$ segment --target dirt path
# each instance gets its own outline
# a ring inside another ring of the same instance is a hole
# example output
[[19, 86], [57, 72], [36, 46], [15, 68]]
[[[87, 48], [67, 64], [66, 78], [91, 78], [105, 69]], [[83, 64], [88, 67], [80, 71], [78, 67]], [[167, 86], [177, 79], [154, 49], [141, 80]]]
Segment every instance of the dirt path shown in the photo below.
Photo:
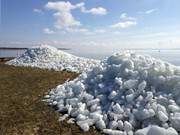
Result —
[[73, 124], [68, 124], [65, 122], [58, 122], [58, 118], [59, 114], [52, 109], [53, 108], [47, 106], [46, 104], [41, 101], [45, 93], [52, 88], [62, 83], [69, 78], [72, 79], [78, 75], [74, 73], [60, 72], [51, 71], [36, 69], [19, 67], [7, 66], [9, 65], [0, 64], [0, 135], [82, 135], [80, 134], [89, 135], [96, 135], [100, 133], [92, 129], [88, 132], [85, 133], [80, 130], [79, 127]]

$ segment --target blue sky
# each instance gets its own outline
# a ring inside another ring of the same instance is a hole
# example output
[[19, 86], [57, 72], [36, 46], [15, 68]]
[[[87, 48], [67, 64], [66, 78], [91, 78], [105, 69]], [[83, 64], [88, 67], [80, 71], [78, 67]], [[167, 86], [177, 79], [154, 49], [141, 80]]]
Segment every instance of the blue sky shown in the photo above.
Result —
[[180, 47], [180, 7], [179, 9], [180, 1], [178, 0], [71, 0], [67, 1], [43, 0], [1, 0], [1, 18], [0, 41], [0, 46], [30, 46], [42, 43], [60, 47], [65, 47], [72, 48], [76, 50], [90, 51], [99, 51], [100, 48], [102, 51], [117, 50], [121, 48], [161, 48]]

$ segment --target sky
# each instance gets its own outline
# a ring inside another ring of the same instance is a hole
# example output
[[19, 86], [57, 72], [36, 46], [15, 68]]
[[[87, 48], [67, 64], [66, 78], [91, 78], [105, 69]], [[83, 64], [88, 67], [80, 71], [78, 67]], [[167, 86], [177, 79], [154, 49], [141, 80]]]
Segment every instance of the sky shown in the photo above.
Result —
[[68, 0], [70, 1], [62, 0], [1, 0], [1, 5], [0, 46], [13, 46], [28, 47], [39, 44], [47, 44], [58, 47], [64, 47], [73, 49], [78, 52], [86, 52], [90, 51], [95, 52], [101, 52], [112, 51], [124, 48], [171, 48], [176, 47], [180, 48], [180, 7], [179, 9], [180, 0]]

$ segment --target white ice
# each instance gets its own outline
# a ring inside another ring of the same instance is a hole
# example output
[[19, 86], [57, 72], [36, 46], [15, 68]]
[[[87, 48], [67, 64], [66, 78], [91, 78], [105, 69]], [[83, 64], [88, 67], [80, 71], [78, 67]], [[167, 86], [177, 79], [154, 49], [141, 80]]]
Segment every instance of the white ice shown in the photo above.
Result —
[[102, 61], [100, 65], [94, 68], [91, 72], [84, 73], [74, 80], [65, 83], [52, 90], [46, 98], [46, 100], [51, 106], [56, 100], [59, 112], [63, 112], [74, 118], [76, 122], [84, 131], [88, 131], [90, 127], [94, 125], [105, 133], [112, 135], [129, 135], [133, 134], [138, 135], [176, 135], [180, 134], [180, 69], [172, 64], [147, 56], [140, 55], [129, 52], [122, 53], [117, 53]]
[[75, 56], [60, 50], [54, 47], [46, 45], [40, 45], [42, 46], [37, 46], [27, 49], [27, 51], [25, 53], [18, 57], [12, 60], [7, 62], [7, 64], [11, 65], [20, 66], [27, 66], [40, 68], [47, 69], [51, 69], [59, 71], [64, 70], [76, 72], [82, 72], [90, 70], [93, 67], [98, 65], [99, 63], [99, 61], [97, 60], [89, 59]]

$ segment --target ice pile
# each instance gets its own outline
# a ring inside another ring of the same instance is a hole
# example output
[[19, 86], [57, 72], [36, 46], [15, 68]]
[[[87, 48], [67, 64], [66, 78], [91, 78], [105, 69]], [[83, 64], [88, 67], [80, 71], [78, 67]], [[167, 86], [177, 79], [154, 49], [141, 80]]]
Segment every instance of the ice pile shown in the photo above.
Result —
[[125, 52], [123, 53], [115, 54], [106, 59], [97, 67], [93, 68], [93, 70], [87, 73], [84, 73], [74, 80], [58, 86], [45, 96], [47, 102], [51, 105], [56, 107], [59, 112], [64, 112], [66, 116], [72, 117], [75, 121], [84, 131], [88, 131], [90, 126], [95, 125], [97, 129], [101, 129], [104, 133], [112, 135], [176, 135], [180, 134], [180, 69], [177, 67], [166, 62], [148, 56], [144, 56], [129, 52]]
[[40, 45], [42, 46], [37, 46], [27, 49], [27, 51], [25, 53], [18, 57], [12, 60], [7, 62], [7, 64], [11, 65], [20, 66], [26, 66], [42, 68], [48, 69], [61, 70], [66, 70], [76, 72], [80, 72], [87, 71], [93, 67], [99, 64], [99, 61], [91, 59], [84, 58], [75, 56], [65, 52], [61, 51], [54, 47], [45, 45]]

